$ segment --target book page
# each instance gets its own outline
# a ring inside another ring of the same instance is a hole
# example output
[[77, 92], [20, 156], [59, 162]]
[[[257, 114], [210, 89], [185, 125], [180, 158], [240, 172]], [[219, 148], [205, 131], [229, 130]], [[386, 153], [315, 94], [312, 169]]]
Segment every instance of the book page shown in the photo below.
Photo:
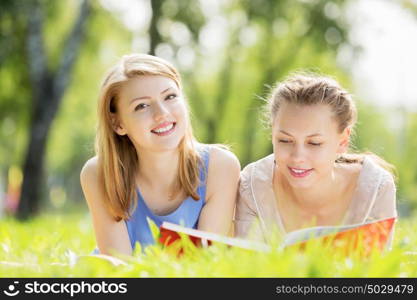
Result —
[[270, 250], [268, 246], [262, 243], [257, 242], [253, 241], [236, 238], [229, 237], [209, 232], [188, 228], [175, 224], [167, 222], [163, 222], [161, 226], [161, 230], [168, 230], [194, 237], [201, 239], [204, 244], [205, 242], [203, 241], [219, 242], [227, 245], [241, 248], [245, 249], [261, 251], [268, 251]]

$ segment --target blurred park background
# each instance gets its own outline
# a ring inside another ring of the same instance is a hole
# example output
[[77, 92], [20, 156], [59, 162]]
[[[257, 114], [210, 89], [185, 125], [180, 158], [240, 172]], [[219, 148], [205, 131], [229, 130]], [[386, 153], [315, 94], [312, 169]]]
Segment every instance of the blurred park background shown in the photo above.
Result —
[[0, 0], [0, 210], [2, 215], [13, 215], [26, 220], [42, 211], [67, 212], [74, 210], [87, 210], [79, 182], [79, 173], [86, 160], [94, 155], [94, 140], [97, 117], [96, 110], [99, 86], [106, 70], [125, 54], [133, 52], [149, 53], [165, 58], [177, 66], [183, 76], [184, 88], [192, 110], [195, 133], [201, 142], [229, 144], [243, 166], [272, 152], [268, 131], [262, 124], [260, 110], [270, 85], [296, 70], [305, 69], [332, 75], [353, 93], [359, 109], [359, 118], [354, 145], [357, 150], [371, 150], [396, 166], [398, 173], [398, 207], [402, 217], [412, 216], [417, 210], [417, 1], [413, 0], [203, 0], [39, 0]]

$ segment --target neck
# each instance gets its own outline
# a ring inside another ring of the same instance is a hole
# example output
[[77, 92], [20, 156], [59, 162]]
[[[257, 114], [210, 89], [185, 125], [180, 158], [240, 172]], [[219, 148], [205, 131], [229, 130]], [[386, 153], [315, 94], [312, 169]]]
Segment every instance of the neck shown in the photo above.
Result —
[[142, 182], [151, 187], [158, 186], [158, 188], [172, 190], [177, 181], [178, 175], [179, 153], [178, 149], [170, 151], [153, 152], [149, 151], [138, 151], [139, 168], [138, 179]]

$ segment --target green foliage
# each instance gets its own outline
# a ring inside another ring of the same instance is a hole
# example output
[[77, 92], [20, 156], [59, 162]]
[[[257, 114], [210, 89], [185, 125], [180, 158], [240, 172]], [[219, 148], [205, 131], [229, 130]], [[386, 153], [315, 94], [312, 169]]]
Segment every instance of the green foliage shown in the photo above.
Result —
[[205, 249], [194, 247], [190, 241], [184, 241], [181, 245], [185, 251], [181, 257], [158, 246], [148, 247], [144, 253], [137, 250], [132, 258], [125, 258], [128, 264], [116, 266], [106, 260], [89, 255], [94, 247], [94, 238], [90, 223], [90, 215], [75, 213], [74, 214], [60, 215], [47, 214], [34, 219], [28, 223], [19, 223], [10, 219], [0, 220], [0, 277], [7, 277], [417, 277], [417, 255], [414, 251], [417, 240], [416, 230], [417, 226], [416, 220], [402, 220], [397, 224], [393, 250], [383, 254], [376, 254], [367, 259], [361, 259], [357, 257], [342, 257], [333, 253], [331, 249], [324, 249], [316, 244], [312, 244], [303, 253], [293, 249], [288, 251], [275, 251], [268, 253], [255, 252], [236, 248], [229, 248], [218, 244]]
[[26, 21], [18, 12], [22, 11], [22, 5], [14, 1], [2, 1], [0, 4], [0, 138], [1, 142], [0, 151], [0, 167], [19, 164], [25, 152], [26, 140], [26, 130], [32, 106], [27, 104], [30, 99], [30, 93], [29, 82], [27, 74], [27, 66], [24, 61], [25, 54], [24, 49], [24, 38], [25, 34], [24, 25]]
[[417, 170], [415, 166], [417, 166], [417, 158], [416, 154], [417, 144], [417, 113], [403, 112], [405, 127], [398, 133], [397, 146], [399, 149], [399, 158], [397, 166], [399, 177], [399, 188], [401, 196], [408, 205], [409, 211], [410, 214], [411, 207], [417, 208]]

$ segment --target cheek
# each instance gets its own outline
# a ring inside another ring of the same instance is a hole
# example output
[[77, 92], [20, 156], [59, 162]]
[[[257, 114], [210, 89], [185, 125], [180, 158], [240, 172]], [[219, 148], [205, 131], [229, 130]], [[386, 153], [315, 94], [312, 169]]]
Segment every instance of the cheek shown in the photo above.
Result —
[[334, 165], [334, 162], [336, 158], [336, 154], [334, 149], [328, 146], [323, 148], [318, 151], [314, 157], [313, 162], [316, 168], [321, 171], [326, 172], [332, 169]]
[[277, 142], [276, 142], [274, 143], [273, 144], [273, 148], [274, 156], [275, 160], [278, 165], [283, 165], [287, 164], [288, 160], [290, 159], [291, 153], [291, 148], [290, 146], [281, 144]]
[[185, 131], [189, 124], [188, 112], [187, 108], [183, 102], [178, 102], [174, 104], [173, 104], [171, 108], [171, 113], [172, 115], [175, 119], [177, 123], [177, 127], [181, 132]]
[[312, 147], [310, 150], [310, 155], [311, 159], [320, 164], [325, 163], [332, 160], [332, 153], [333, 151], [327, 146], [321, 146], [316, 148], [316, 146]]
[[133, 119], [132, 122], [138, 126], [143, 126], [148, 123], [151, 122], [152, 122], [153, 116], [153, 112], [150, 110], [135, 114]]
[[337, 158], [338, 154], [337, 149], [338, 151], [338, 145], [336, 144], [329, 144], [331, 145], [326, 145], [326, 146], [323, 150], [323, 154], [327, 159], [328, 160], [333, 161]]
[[324, 147], [317, 147], [317, 149], [312, 149], [311, 154], [312, 152], [312, 155], [315, 159], [320, 161], [327, 160], [328, 160], [328, 155], [332, 152], [328, 149]]
[[175, 103], [173, 103], [172, 108], [172, 114], [176, 116], [176, 117], [181, 119], [185, 119], [188, 112], [187, 113], [187, 109], [184, 103], [185, 102], [179, 101]]
[[145, 112], [133, 114], [126, 121], [126, 125], [130, 135], [139, 136], [141, 136], [147, 133], [150, 129], [153, 123], [152, 118], [151, 111], [147, 111]]

